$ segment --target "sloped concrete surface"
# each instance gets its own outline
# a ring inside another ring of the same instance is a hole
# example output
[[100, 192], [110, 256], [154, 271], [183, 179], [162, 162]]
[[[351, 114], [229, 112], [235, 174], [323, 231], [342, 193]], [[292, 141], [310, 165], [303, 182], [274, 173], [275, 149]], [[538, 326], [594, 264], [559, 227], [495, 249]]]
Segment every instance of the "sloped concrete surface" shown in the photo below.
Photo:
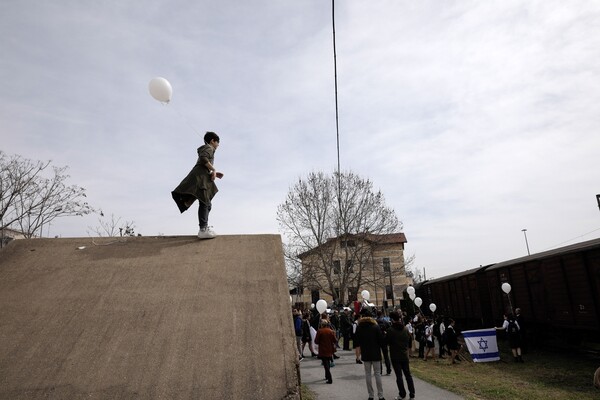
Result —
[[15, 240], [0, 251], [0, 399], [299, 399], [299, 374], [281, 241], [278, 235], [245, 235], [241, 236], [221, 236], [214, 239], [201, 241], [194, 237], [83, 238]]

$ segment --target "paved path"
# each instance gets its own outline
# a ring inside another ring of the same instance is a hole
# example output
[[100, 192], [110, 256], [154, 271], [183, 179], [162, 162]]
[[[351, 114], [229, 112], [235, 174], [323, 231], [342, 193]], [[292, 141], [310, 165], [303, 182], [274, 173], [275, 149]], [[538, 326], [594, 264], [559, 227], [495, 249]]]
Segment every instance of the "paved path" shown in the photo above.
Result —
[[[310, 390], [316, 394], [318, 400], [364, 400], [368, 399], [363, 365], [356, 364], [353, 351], [339, 351], [340, 358], [335, 361], [335, 367], [331, 369], [334, 384], [326, 384], [324, 378], [324, 370], [319, 359], [308, 357], [304, 358], [300, 363], [301, 380]], [[413, 376], [417, 400], [461, 400], [462, 397], [432, 385]], [[385, 375], [385, 365], [384, 368], [384, 375], [382, 376], [384, 395], [387, 400], [393, 400], [398, 394], [394, 371], [390, 376]], [[375, 380], [373, 376], [373, 385], [376, 392]]]

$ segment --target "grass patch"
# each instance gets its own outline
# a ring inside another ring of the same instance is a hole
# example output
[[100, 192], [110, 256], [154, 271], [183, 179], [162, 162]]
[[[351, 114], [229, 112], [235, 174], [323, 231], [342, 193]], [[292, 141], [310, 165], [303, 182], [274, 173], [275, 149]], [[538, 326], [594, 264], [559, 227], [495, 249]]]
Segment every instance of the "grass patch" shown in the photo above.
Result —
[[302, 400], [315, 400], [315, 398], [314, 393], [310, 391], [308, 387], [304, 384], [301, 384], [301, 396]]
[[450, 365], [448, 359], [423, 361], [415, 358], [411, 359], [411, 371], [416, 377], [458, 394], [469, 400], [502, 400], [515, 399], [538, 400], [591, 400], [600, 398], [600, 391], [593, 386], [593, 374], [600, 364], [598, 358], [571, 353], [534, 350], [524, 356], [525, 363], [514, 363], [511, 354], [505, 343], [500, 343], [501, 362], [479, 363], [464, 361], [458, 364]]

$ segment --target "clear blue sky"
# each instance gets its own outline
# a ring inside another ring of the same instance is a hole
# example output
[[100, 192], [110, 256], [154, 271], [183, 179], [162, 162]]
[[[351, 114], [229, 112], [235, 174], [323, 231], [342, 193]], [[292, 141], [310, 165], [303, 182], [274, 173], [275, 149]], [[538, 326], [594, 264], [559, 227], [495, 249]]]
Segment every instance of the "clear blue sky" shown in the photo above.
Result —
[[[336, 152], [331, 2], [322, 0], [242, 1], [52, 1], [8, 0], [0, 3], [0, 148], [7, 153], [69, 166], [70, 183], [86, 187], [89, 202], [105, 212], [133, 221], [142, 235], [188, 235], [197, 233], [196, 210], [180, 215], [169, 194], [194, 164], [203, 132], [214, 129], [222, 137], [215, 164], [223, 173], [210, 222], [219, 234], [279, 233], [275, 212], [294, 180], [312, 171], [332, 172], [336, 166]], [[368, 1], [336, 1], [336, 17], [341, 157], [341, 166], [372, 180], [405, 225], [407, 255], [416, 255], [416, 267], [426, 268], [428, 276], [440, 276], [527, 254], [522, 229], [526, 227], [532, 253], [600, 236], [600, 213], [594, 195], [600, 192], [600, 2], [562, 1]], [[50, 236], [86, 236], [98, 217], [57, 219], [49, 228]], [[173, 86], [173, 101], [165, 107], [148, 95], [148, 82], [157, 75], [167, 78]]]

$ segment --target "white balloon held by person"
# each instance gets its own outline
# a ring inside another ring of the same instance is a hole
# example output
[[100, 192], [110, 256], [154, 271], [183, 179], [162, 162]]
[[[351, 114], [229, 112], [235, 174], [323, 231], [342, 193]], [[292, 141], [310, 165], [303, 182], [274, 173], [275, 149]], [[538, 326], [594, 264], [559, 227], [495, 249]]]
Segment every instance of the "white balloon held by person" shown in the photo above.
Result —
[[418, 307], [420, 307], [422, 304], [422, 299], [420, 297], [416, 297], [414, 300], [414, 304]]
[[321, 314], [325, 312], [327, 309], [327, 304], [325, 300], [321, 299], [317, 301], [316, 306], [317, 311]]

